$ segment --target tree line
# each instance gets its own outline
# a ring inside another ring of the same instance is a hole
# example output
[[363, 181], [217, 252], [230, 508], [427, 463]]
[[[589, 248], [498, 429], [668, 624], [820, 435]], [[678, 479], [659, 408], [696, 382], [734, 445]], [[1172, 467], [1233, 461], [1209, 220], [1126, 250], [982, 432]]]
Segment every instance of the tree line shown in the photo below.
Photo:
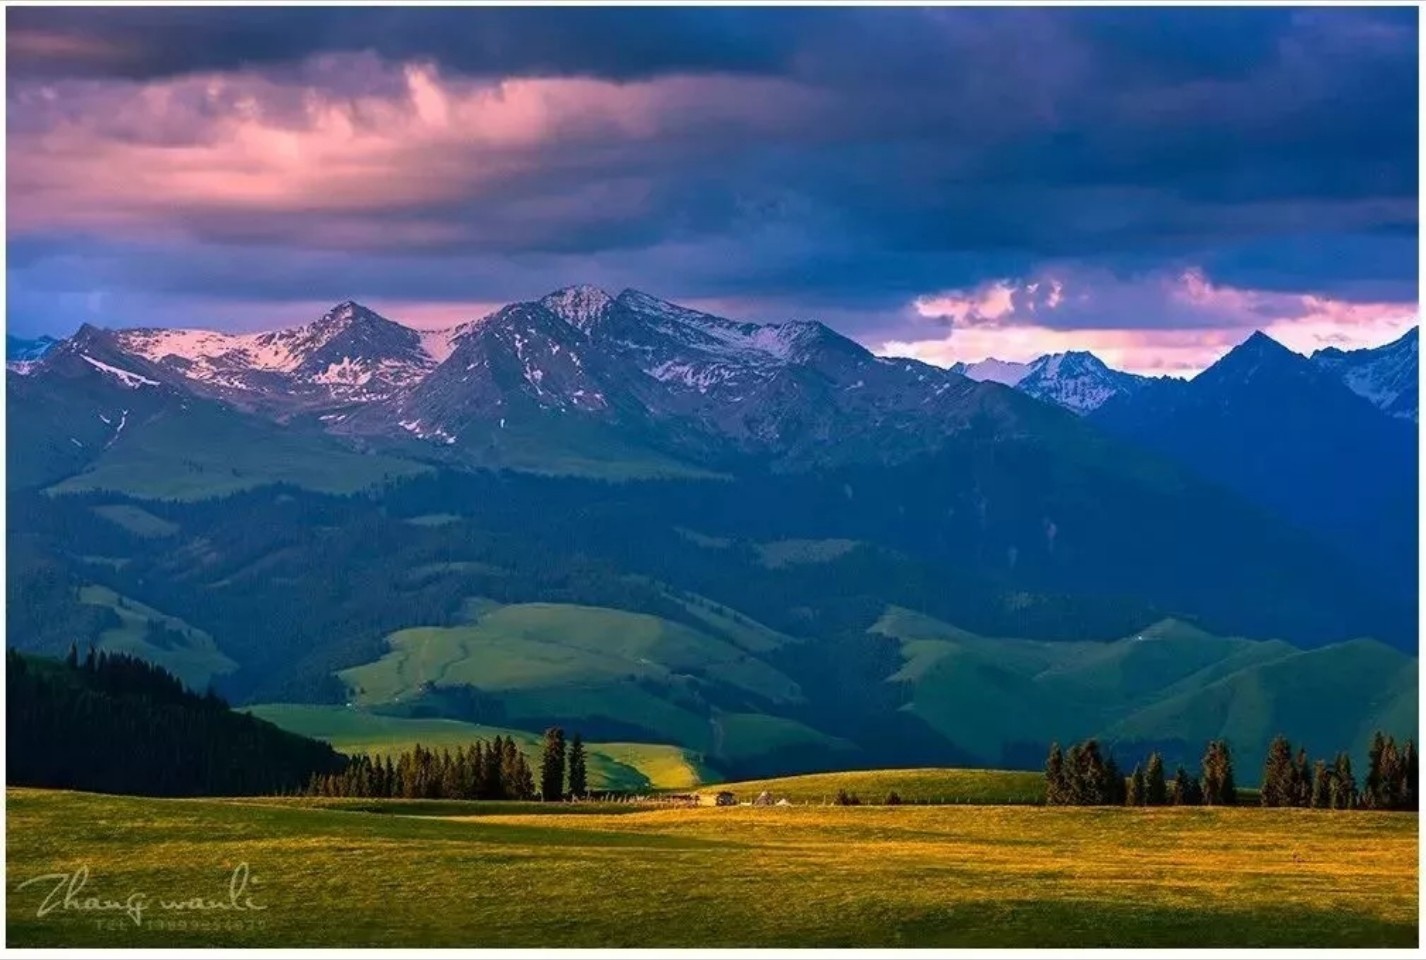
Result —
[[1265, 759], [1260, 796], [1261, 805], [1271, 807], [1304, 807], [1329, 809], [1418, 810], [1418, 757], [1415, 742], [1409, 739], [1399, 749], [1394, 738], [1376, 731], [1368, 755], [1368, 771], [1359, 791], [1348, 754], [1339, 753], [1330, 764], [1322, 758], [1310, 764], [1306, 749], [1299, 748], [1294, 755], [1290, 742], [1283, 736], [1275, 737]]
[[247, 714], [234, 712], [212, 691], [199, 695], [165, 670], [131, 655], [90, 651], [81, 658], [74, 647], [62, 662], [7, 651], [7, 783], [17, 785], [153, 796], [260, 795], [297, 791], [315, 773], [339, 770], [345, 759], [327, 744], [291, 733]]
[[[1112, 756], [1107, 756], [1093, 738], [1062, 751], [1058, 743], [1052, 744], [1045, 766], [1046, 805], [1227, 806], [1239, 803], [1231, 752], [1226, 739], [1208, 742], [1196, 778], [1179, 765], [1172, 779], [1166, 779], [1162, 756], [1155, 751], [1126, 777]], [[1418, 754], [1413, 740], [1398, 748], [1394, 739], [1377, 731], [1369, 753], [1369, 772], [1359, 791], [1347, 753], [1339, 753], [1330, 764], [1321, 759], [1310, 765], [1305, 749], [1294, 754], [1287, 738], [1275, 737], [1268, 750], [1259, 795], [1261, 805], [1269, 807], [1293, 806], [1332, 809], [1418, 810]]]
[[378, 757], [359, 755], [351, 757], [343, 770], [313, 774], [303, 791], [311, 796], [460, 800], [562, 800], [568, 797], [581, 798], [587, 795], [586, 752], [581, 736], [577, 732], [567, 744], [562, 728], [552, 728], [545, 733], [537, 786], [533, 770], [513, 737], [497, 736], [490, 741], [478, 740], [466, 745], [438, 751], [418, 745], [394, 756]]
[[1144, 767], [1136, 766], [1127, 779], [1113, 757], [1102, 752], [1097, 740], [1091, 739], [1074, 745], [1065, 754], [1056, 742], [1052, 746], [1045, 767], [1047, 805], [1233, 805], [1237, 800], [1231, 753], [1226, 741], [1214, 740], [1208, 744], [1201, 765], [1201, 775], [1194, 779], [1180, 765], [1171, 781], [1166, 781], [1162, 756], [1152, 753]]

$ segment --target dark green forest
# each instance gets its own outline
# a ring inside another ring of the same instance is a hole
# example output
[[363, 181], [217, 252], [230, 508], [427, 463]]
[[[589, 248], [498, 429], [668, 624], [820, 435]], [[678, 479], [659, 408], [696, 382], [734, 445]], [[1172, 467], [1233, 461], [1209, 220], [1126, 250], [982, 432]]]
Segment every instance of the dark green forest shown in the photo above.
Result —
[[315, 774], [343, 769], [347, 760], [324, 743], [301, 737], [231, 709], [216, 693], [196, 694], [164, 670], [127, 655], [91, 652], [82, 658], [74, 651], [63, 662], [11, 653], [7, 653], [7, 776], [9, 785], [87, 790], [97, 792], [157, 796], [263, 795], [296, 791]]

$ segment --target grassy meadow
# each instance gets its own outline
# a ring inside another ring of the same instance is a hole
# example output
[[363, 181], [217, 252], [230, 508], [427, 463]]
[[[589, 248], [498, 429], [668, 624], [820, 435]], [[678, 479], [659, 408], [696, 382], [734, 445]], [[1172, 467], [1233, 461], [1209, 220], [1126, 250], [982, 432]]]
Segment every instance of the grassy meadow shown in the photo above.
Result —
[[937, 768], [916, 769], [851, 771], [802, 775], [724, 784], [702, 788], [701, 792], [731, 791], [739, 801], [750, 801], [766, 790], [775, 798], [801, 804], [825, 804], [833, 802], [840, 790], [853, 794], [864, 804], [880, 804], [894, 791], [906, 804], [1015, 804], [1034, 805], [1044, 803], [1044, 774], [1039, 772]]
[[[11, 788], [8, 796], [7, 937], [9, 946], [248, 946], [641, 947], [1410, 946], [1417, 945], [1417, 816], [1404, 814], [1205, 808], [1060, 808], [996, 806], [641, 808], [633, 806], [274, 800], [158, 800]], [[28, 878], [79, 870], [89, 870], [83, 897], [122, 900], [140, 890], [149, 904], [139, 926], [115, 911], [36, 913], [57, 879], [16, 890]], [[229, 879], [239, 863], [248, 864], [248, 881], [238, 897], [262, 910], [164, 910], [160, 901], [229, 900]]]

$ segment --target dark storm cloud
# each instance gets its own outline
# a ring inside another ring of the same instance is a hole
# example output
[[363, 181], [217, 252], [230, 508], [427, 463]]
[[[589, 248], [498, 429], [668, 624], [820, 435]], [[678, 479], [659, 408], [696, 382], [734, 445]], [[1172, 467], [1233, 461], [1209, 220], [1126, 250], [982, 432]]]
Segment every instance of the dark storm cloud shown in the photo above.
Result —
[[12, 8], [8, 11], [10, 68], [12, 77], [105, 76], [150, 80], [193, 72], [281, 66], [319, 54], [370, 51], [392, 60], [430, 59], [454, 71], [483, 76], [586, 75], [628, 80], [679, 71], [771, 72], [784, 68], [795, 49], [798, 31], [843, 14], [780, 9], [692, 8], [380, 8], [68, 8]]
[[[148, 311], [167, 296], [279, 301], [357, 295], [405, 300], [494, 301], [583, 280], [744, 305], [749, 313], [834, 308], [845, 330], [870, 336], [919, 295], [1036, 274], [1052, 263], [1110, 283], [1200, 268], [1221, 285], [1379, 301], [1415, 299], [1418, 39], [1414, 9], [809, 9], [13, 8], [9, 21], [12, 319], [39, 326], [46, 302], [90, 303], [75, 291], [127, 292]], [[1102, 324], [1128, 329], [1187, 321], [1136, 296]], [[418, 83], [439, 88], [441, 121], [421, 126]], [[1086, 313], [1067, 311], [1045, 323], [1084, 324]], [[403, 65], [433, 65], [414, 81]]]

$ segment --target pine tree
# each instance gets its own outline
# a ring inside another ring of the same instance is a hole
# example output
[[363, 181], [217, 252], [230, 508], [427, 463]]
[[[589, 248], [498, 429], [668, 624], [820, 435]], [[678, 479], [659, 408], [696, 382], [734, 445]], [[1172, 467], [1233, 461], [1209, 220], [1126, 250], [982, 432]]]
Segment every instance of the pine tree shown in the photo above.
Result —
[[506, 798], [520, 800], [533, 798], [533, 789], [525, 791], [523, 769], [525, 765], [525, 760], [512, 736], [504, 739], [500, 761], [500, 774], [503, 793]]
[[1294, 770], [1293, 782], [1295, 790], [1293, 800], [1295, 806], [1304, 807], [1311, 807], [1313, 784], [1313, 772], [1305, 748], [1299, 748]]
[[577, 731], [573, 736], [570, 743], [568, 763], [568, 770], [569, 792], [577, 800], [587, 795], [587, 774], [585, 749], [581, 735]]
[[1229, 747], [1225, 740], [1215, 740], [1210, 742], [1203, 760], [1203, 768], [1201, 781], [1202, 803], [1206, 805], [1234, 805], [1237, 801], [1236, 790]]
[[566, 745], [563, 729], [556, 727], [551, 727], [545, 731], [541, 767], [540, 790], [542, 799], [548, 802], [563, 799], [564, 791], [566, 756]]
[[535, 787], [533, 775], [530, 767], [523, 755], [519, 755], [516, 766], [516, 775], [515, 794], [518, 799], [525, 800], [531, 800], [535, 798]]
[[1143, 806], [1146, 801], [1146, 791], [1145, 778], [1140, 765], [1135, 765], [1131, 774], [1127, 788], [1126, 805], [1131, 806]]
[[1071, 778], [1071, 802], [1078, 805], [1100, 805], [1115, 802], [1110, 798], [1113, 793], [1109, 764], [1101, 754], [1096, 740], [1090, 739], [1071, 748], [1072, 769]]
[[72, 642], [64, 662], [66, 667], [73, 670], [78, 668], [78, 653], [77, 644]]
[[1377, 804], [1380, 809], [1387, 810], [1399, 809], [1399, 792], [1404, 779], [1400, 761], [1400, 756], [1393, 736], [1387, 736], [1380, 760], [1380, 771], [1378, 788], [1379, 794]]
[[504, 743], [503, 737], [497, 736], [488, 746], [485, 756], [485, 767], [482, 779], [482, 798], [495, 800], [506, 799], [505, 787], [502, 775], [503, 771], [502, 766]]
[[1065, 759], [1064, 774], [1064, 791], [1062, 800], [1063, 804], [1078, 805], [1088, 803], [1084, 773], [1085, 759], [1083, 745], [1073, 743]]
[[1360, 798], [1362, 806], [1369, 808], [1379, 808], [1382, 794], [1382, 759], [1385, 749], [1385, 736], [1379, 729], [1374, 734], [1368, 754], [1368, 769], [1363, 785]]
[[1145, 777], [1145, 804], [1153, 806], [1161, 806], [1167, 804], [1167, 787], [1165, 782], [1163, 760], [1159, 753], [1155, 752], [1149, 756]]
[[1408, 739], [1402, 753], [1402, 782], [1399, 792], [1401, 809], [1414, 811], [1418, 810], [1419, 804], [1418, 790], [1419, 784], [1419, 760], [1414, 739]]
[[1183, 767], [1179, 765], [1173, 778], [1168, 787], [1168, 803], [1175, 806], [1187, 805], [1189, 777]]
[[1045, 769], [1046, 793], [1046, 805], [1062, 805], [1070, 802], [1070, 791], [1065, 768], [1065, 760], [1059, 744], [1055, 742], [1051, 746]]
[[1259, 794], [1261, 805], [1265, 807], [1281, 807], [1294, 805], [1293, 770], [1291, 748], [1287, 739], [1279, 734], [1271, 743], [1265, 760]]
[[1330, 770], [1324, 760], [1318, 760], [1315, 764], [1313, 774], [1310, 807], [1318, 809], [1327, 809], [1332, 806], [1333, 782], [1335, 778], [1335, 770]]
[[1111, 755], [1104, 759], [1100, 784], [1098, 803], [1113, 805], [1124, 805], [1127, 799], [1127, 787], [1126, 780], [1113, 756]]
[[459, 799], [462, 795], [460, 775], [460, 771], [456, 761], [448, 752], [443, 750], [440, 777], [440, 791], [443, 799]]
[[1357, 804], [1357, 789], [1349, 755], [1345, 752], [1340, 752], [1336, 758], [1331, 786], [1330, 805], [1332, 809], [1345, 810], [1353, 809]]

